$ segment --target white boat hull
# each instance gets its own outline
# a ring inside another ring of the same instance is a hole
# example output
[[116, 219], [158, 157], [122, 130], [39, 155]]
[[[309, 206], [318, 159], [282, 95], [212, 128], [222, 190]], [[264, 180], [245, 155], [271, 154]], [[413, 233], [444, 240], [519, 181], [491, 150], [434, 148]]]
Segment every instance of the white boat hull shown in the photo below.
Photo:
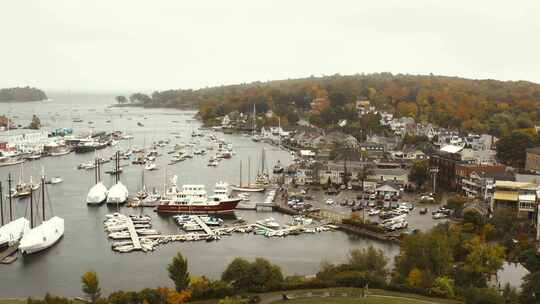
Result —
[[27, 233], [23, 237], [19, 245], [19, 249], [22, 253], [27, 255], [35, 253], [46, 249], [52, 246], [60, 240], [64, 233], [64, 220], [59, 217], [53, 217], [40, 225], [32, 229]]
[[8, 223], [0, 228], [0, 247], [7, 247], [20, 240], [26, 232], [27, 233], [30, 229], [30, 224], [28, 220], [24, 218], [20, 218], [15, 220]]
[[86, 200], [87, 204], [100, 204], [104, 202], [107, 198], [108, 191], [104, 184], [101, 182], [99, 182], [90, 189]]

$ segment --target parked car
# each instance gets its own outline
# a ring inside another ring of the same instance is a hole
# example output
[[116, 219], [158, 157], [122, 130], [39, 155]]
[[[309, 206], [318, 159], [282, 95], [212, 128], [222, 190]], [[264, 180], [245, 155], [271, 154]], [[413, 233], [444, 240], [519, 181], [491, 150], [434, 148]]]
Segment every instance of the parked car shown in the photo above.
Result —
[[443, 219], [448, 217], [449, 216], [445, 214], [440, 212], [436, 212], [433, 216], [432, 215], [433, 219]]
[[428, 210], [427, 208], [421, 208], [419, 212], [422, 216], [423, 215], [427, 214]]
[[420, 197], [420, 201], [427, 202], [433, 202], [435, 200], [434, 197], [427, 195], [423, 195]]

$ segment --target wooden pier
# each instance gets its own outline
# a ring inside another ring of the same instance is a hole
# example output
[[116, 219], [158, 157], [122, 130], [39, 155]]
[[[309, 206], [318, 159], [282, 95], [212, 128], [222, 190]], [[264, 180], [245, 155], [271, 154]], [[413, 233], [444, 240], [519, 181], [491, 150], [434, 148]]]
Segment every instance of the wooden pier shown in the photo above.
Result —
[[131, 218], [127, 217], [127, 219], [126, 224], [133, 244], [134, 250], [141, 250], [142, 248], [138, 234], [135, 228]]
[[204, 222], [200, 217], [195, 215], [196, 216], [192, 216], [192, 217], [197, 223], [205, 232], [207, 234], [211, 236], [215, 236], [215, 232], [207, 225]]

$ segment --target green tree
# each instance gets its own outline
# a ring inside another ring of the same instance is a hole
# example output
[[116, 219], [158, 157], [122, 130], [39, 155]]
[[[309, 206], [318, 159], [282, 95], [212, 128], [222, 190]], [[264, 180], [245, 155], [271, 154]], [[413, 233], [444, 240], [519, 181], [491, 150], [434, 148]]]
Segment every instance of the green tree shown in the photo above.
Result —
[[99, 298], [100, 298], [101, 294], [101, 289], [99, 285], [99, 280], [97, 276], [96, 272], [90, 271], [85, 273], [84, 273], [81, 278], [82, 288], [83, 293], [89, 298], [92, 303], [96, 303]]
[[251, 263], [243, 258], [235, 258], [228, 266], [222, 274], [221, 278], [223, 281], [231, 283], [236, 290], [244, 290], [250, 288], [250, 277]]
[[460, 285], [470, 285], [478, 287], [486, 287], [490, 275], [496, 273], [502, 266], [505, 257], [504, 248], [497, 244], [487, 243], [478, 236], [476, 236], [464, 243], [464, 247], [468, 252], [465, 260], [461, 268], [462, 275]]
[[468, 304], [504, 304], [504, 298], [500, 295], [498, 291], [492, 288], [470, 288], [464, 293], [465, 303]]
[[438, 297], [446, 297], [451, 298], [455, 296], [455, 287], [454, 280], [446, 276], [440, 276], [442, 277], [437, 277], [434, 282], [433, 286], [430, 290], [430, 294], [431, 294]]
[[364, 184], [367, 179], [374, 173], [373, 167], [370, 165], [366, 164], [362, 164], [358, 171], [357, 172], [357, 177], [359, 181], [360, 179], [361, 185], [361, 191], [364, 192]]
[[349, 252], [348, 261], [348, 265], [350, 269], [354, 271], [365, 272], [371, 275], [377, 276], [382, 278], [386, 278], [388, 271], [387, 267], [388, 261], [384, 253], [381, 249], [377, 250], [372, 246], [367, 247], [369, 248], [354, 249]]
[[506, 283], [502, 293], [502, 295], [504, 299], [504, 304], [520, 304], [519, 294], [518, 294], [517, 290], [508, 283]]
[[526, 149], [529, 148], [534, 147], [540, 144], [539, 137], [533, 131], [517, 130], [508, 135], [501, 137], [496, 146], [497, 158], [505, 164], [519, 168], [524, 168], [526, 156]]
[[33, 115], [32, 118], [29, 128], [32, 129], [36, 129], [34, 130], [40, 129], [41, 125], [41, 122], [38, 116], [37, 115]]
[[523, 278], [523, 282], [521, 288], [520, 299], [521, 303], [527, 304], [531, 303], [540, 303], [540, 271], [535, 271], [537, 272], [532, 272], [528, 274]]
[[116, 100], [118, 104], [123, 104], [127, 103], [128, 100], [127, 99], [125, 96], [119, 95], [120, 96], [116, 96], [115, 99]]
[[167, 268], [170, 279], [174, 282], [176, 291], [180, 292], [188, 287], [189, 283], [189, 274], [188, 269], [187, 258], [186, 260], [179, 251]]
[[409, 180], [414, 181], [418, 189], [420, 189], [429, 177], [428, 174], [428, 165], [426, 161], [415, 161], [412, 166], [409, 172]]

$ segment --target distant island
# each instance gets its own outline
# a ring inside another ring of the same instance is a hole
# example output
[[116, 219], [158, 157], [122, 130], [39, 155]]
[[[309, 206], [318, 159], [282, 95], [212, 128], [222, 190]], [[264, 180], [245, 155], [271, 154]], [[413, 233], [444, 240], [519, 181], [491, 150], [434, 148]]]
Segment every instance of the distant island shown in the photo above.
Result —
[[0, 102], [23, 102], [38, 101], [47, 100], [48, 98], [44, 91], [36, 88], [26, 86], [28, 87], [20, 87], [6, 88], [0, 89]]

